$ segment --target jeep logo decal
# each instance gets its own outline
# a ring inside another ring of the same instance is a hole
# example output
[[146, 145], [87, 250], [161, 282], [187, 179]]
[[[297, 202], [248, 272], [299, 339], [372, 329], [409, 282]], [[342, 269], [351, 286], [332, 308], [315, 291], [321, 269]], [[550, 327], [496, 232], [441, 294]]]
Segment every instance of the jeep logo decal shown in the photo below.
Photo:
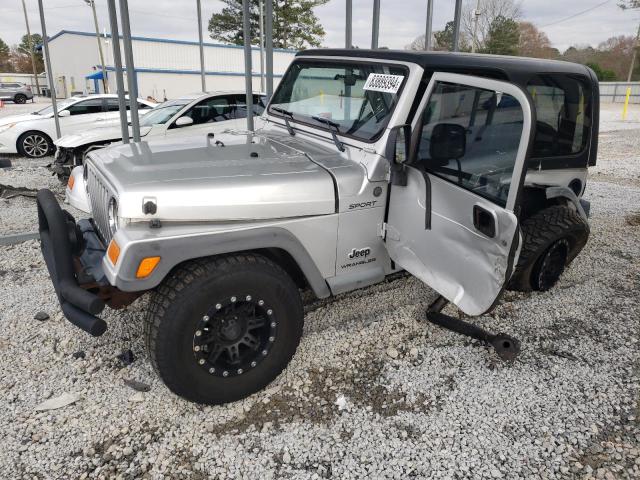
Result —
[[369, 247], [365, 247], [359, 249], [355, 248], [348, 254], [348, 258], [352, 259], [357, 258], [365, 258], [371, 253], [371, 249]]

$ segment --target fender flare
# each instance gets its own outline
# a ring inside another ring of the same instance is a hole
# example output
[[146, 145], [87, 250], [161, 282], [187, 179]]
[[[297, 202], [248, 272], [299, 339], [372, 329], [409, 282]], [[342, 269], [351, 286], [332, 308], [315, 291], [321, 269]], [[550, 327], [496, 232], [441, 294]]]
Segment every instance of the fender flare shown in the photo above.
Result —
[[565, 198], [574, 204], [579, 215], [588, 223], [588, 216], [587, 212], [589, 208], [589, 203], [578, 198], [574, 191], [567, 187], [561, 186], [551, 186], [545, 188], [545, 193], [548, 200], [556, 198]]
[[[147, 290], [157, 287], [174, 267], [186, 261], [209, 256], [270, 248], [277, 248], [287, 252], [298, 265], [317, 298], [327, 298], [330, 294], [329, 287], [309, 253], [296, 237], [287, 229], [279, 227], [257, 227], [241, 230], [221, 231], [214, 229], [189, 234], [182, 226], [164, 226], [160, 229], [150, 231], [147, 223], [119, 230], [113, 238], [122, 249], [115, 268], [105, 256], [102, 265], [105, 274], [110, 283], [119, 289], [127, 292]], [[136, 272], [139, 262], [143, 257], [160, 256], [161, 260], [157, 267], [149, 277], [142, 279], [136, 278]]]

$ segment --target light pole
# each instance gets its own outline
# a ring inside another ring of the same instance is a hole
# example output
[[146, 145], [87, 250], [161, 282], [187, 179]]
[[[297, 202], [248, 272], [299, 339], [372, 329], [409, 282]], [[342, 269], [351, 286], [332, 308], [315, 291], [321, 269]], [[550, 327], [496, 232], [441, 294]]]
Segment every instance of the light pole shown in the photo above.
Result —
[[250, 0], [242, 0], [243, 12], [243, 39], [244, 43], [245, 77], [246, 100], [247, 112], [246, 121], [247, 119], [247, 130], [253, 132], [254, 128], [253, 117], [253, 98], [252, 75], [252, 55], [250, 27]]
[[474, 11], [473, 12], [474, 17], [473, 20], [473, 30], [472, 49], [472, 53], [475, 53], [477, 48], [477, 36], [478, 22], [480, 14], [480, 0], [476, 0], [476, 7]]
[[35, 61], [35, 56], [33, 46], [32, 38], [30, 33], [30, 29], [25, 2], [25, 0], [22, 0], [24, 14], [26, 26], [28, 42], [28, 47], [29, 47], [32, 66], [35, 82], [37, 92], [37, 95], [40, 95], [40, 90], [38, 76]]
[[101, 64], [102, 72], [102, 77], [103, 89], [104, 93], [109, 93], [108, 84], [106, 76], [106, 71], [103, 52], [102, 45], [100, 38], [99, 28], [98, 23], [95, 5], [95, 0], [84, 0], [86, 4], [92, 8], [95, 30]]
[[273, 0], [265, 0], [265, 39], [266, 61], [266, 91], [267, 101], [269, 101], [273, 92]]
[[636, 37], [634, 43], [633, 53], [627, 79], [627, 82], [631, 82], [631, 80], [633, 72], [635, 65], [635, 61], [637, 56], [637, 52], [640, 47], [640, 25], [639, 25]]

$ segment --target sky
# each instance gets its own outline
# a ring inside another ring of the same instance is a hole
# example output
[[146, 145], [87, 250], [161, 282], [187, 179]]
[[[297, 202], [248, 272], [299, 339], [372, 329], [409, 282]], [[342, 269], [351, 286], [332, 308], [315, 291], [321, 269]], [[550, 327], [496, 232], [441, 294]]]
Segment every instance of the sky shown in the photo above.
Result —
[[[584, 14], [564, 20], [568, 17], [603, 3], [605, 0], [522, 0], [523, 19], [533, 23], [546, 32], [554, 47], [562, 51], [572, 45], [597, 44], [614, 35], [634, 35], [640, 22], [640, 11], [623, 11], [617, 5], [618, 0], [611, 0]], [[129, 0], [132, 35], [188, 40], [197, 40], [196, 11], [196, 0]], [[381, 16], [379, 45], [391, 48], [403, 48], [416, 37], [424, 33], [427, 0], [381, 0]], [[49, 37], [62, 29], [86, 31], [93, 31], [93, 21], [90, 7], [81, 0], [44, 0], [47, 29]], [[327, 4], [316, 8], [315, 12], [327, 32], [322, 46], [333, 47], [344, 47], [345, 0], [330, 0]], [[0, 38], [10, 45], [19, 43], [21, 36], [26, 33], [22, 8], [20, 0], [0, 0]], [[353, 39], [355, 45], [366, 48], [370, 45], [371, 37], [372, 0], [353, 0]], [[453, 19], [455, 0], [434, 0], [434, 30], [442, 29], [446, 22]], [[32, 33], [41, 33], [37, 4], [37, 0], [25, 0]], [[217, 0], [202, 0], [205, 36], [207, 22], [212, 13], [221, 11], [223, 4]], [[108, 27], [106, 0], [96, 0], [98, 18], [101, 30]]]

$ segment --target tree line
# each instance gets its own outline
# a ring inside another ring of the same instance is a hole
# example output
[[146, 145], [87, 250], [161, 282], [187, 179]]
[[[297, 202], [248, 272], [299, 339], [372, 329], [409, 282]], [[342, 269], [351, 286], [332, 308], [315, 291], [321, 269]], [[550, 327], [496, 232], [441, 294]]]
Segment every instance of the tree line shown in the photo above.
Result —
[[[465, 4], [461, 20], [461, 28], [459, 44], [460, 51], [504, 55], [511, 55], [549, 59], [555, 59], [584, 64], [592, 68], [600, 81], [626, 80], [634, 49], [640, 48], [635, 36], [627, 35], [613, 36], [595, 46], [587, 45], [574, 45], [561, 52], [552, 46], [547, 35], [530, 22], [522, 21], [521, 5], [513, 0], [484, 0], [476, 26], [474, 22], [474, 11], [470, 3]], [[452, 50], [453, 44], [454, 22], [447, 23], [444, 29], [433, 33], [432, 43], [434, 50]], [[425, 47], [425, 35], [420, 35], [405, 48], [422, 51]], [[632, 0], [620, 3], [622, 8], [640, 8], [640, 0]], [[636, 61], [631, 80], [640, 80], [640, 62]]]
[[44, 72], [44, 63], [42, 53], [38, 48], [42, 42], [42, 37], [38, 34], [32, 34], [31, 36], [25, 35], [22, 38], [20, 44], [11, 47], [0, 37], [0, 72], [5, 73], [33, 73], [30, 51], [34, 52], [36, 71], [40, 73]]

